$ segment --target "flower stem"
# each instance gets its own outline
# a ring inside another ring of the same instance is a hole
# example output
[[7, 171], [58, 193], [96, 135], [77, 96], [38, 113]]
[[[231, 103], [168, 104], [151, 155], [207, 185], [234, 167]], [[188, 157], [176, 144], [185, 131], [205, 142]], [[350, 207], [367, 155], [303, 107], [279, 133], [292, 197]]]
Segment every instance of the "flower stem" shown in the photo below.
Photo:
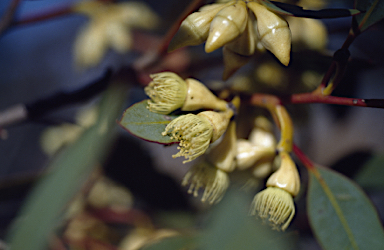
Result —
[[150, 50], [139, 58], [138, 58], [134, 64], [134, 68], [139, 71], [143, 71], [148, 68], [161, 61], [162, 58], [166, 55], [169, 44], [175, 34], [178, 30], [182, 22], [186, 17], [203, 4], [203, 0], [193, 0], [190, 4], [178, 18], [173, 24], [166, 34], [164, 36], [158, 47], [154, 50]]
[[278, 151], [292, 152], [293, 136], [293, 126], [292, 121], [285, 107], [281, 105], [281, 101], [278, 97], [271, 95], [255, 94], [252, 96], [251, 103], [252, 105], [256, 105], [262, 107], [267, 108], [271, 114], [277, 125], [280, 129], [281, 133], [281, 137], [277, 147]]
[[315, 168], [313, 163], [301, 150], [297, 145], [293, 144], [293, 151], [298, 158], [304, 165], [308, 170], [313, 171], [315, 170]]

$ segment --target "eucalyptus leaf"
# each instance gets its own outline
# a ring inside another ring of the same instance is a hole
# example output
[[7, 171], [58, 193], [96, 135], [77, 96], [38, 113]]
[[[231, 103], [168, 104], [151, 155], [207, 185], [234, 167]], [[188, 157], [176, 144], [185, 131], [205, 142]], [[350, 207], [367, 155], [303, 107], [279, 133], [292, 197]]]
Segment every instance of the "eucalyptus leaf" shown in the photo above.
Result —
[[342, 249], [382, 249], [384, 245], [384, 232], [379, 218], [375, 208], [359, 186], [344, 176], [332, 170], [320, 167], [316, 167], [314, 170], [310, 171], [310, 179], [308, 193], [308, 206], [307, 206], [310, 223], [316, 237], [323, 248], [329, 250], [333, 249], [337, 250]]
[[384, 189], [384, 155], [378, 155], [373, 157], [372, 157], [356, 175], [355, 177], [355, 181], [364, 188], [371, 189]]
[[86, 130], [76, 142], [64, 150], [51, 164], [49, 168], [50, 172], [36, 185], [23, 208], [22, 207], [18, 222], [9, 230], [7, 242], [12, 250], [29, 250], [34, 249], [42, 250], [48, 248], [48, 240], [59, 219], [59, 215], [87, 178], [99, 162], [103, 160], [114, 137], [116, 125], [115, 121], [121, 111], [126, 95], [126, 87], [122, 84], [115, 84], [106, 91], [100, 104], [99, 115], [98, 120], [95, 125]]
[[285, 3], [266, 0], [261, 0], [262, 4], [266, 6], [269, 9], [276, 13], [284, 15], [299, 17], [319, 19], [334, 18], [346, 17], [356, 15], [360, 13], [360, 11], [356, 9], [333, 9], [311, 10], [303, 9], [303, 7], [295, 5]]
[[121, 126], [134, 135], [140, 138], [148, 141], [161, 143], [164, 144], [168, 144], [176, 142], [175, 140], [171, 139], [169, 135], [164, 136], [161, 134], [165, 129], [166, 125], [172, 120], [178, 116], [171, 115], [165, 115], [159, 114], [152, 112], [147, 109], [147, 103], [148, 99], [140, 102], [133, 105], [125, 110], [119, 123]]
[[357, 24], [357, 27], [353, 27], [356, 33], [357, 32], [361, 32], [363, 31], [372, 25], [384, 18], [384, 0], [355, 0], [355, 8], [359, 10], [363, 13], [354, 17], [354, 23]]

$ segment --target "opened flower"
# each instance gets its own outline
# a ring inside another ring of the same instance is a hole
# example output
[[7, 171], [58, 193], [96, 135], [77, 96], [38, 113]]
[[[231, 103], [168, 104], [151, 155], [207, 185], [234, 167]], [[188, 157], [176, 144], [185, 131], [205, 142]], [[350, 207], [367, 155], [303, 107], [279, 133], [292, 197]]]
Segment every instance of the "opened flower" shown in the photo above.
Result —
[[183, 21], [177, 33], [169, 45], [169, 50], [171, 51], [184, 46], [198, 45], [206, 41], [205, 50], [208, 53], [213, 51], [223, 46], [225, 69], [223, 79], [227, 78], [248, 61], [250, 57], [255, 53], [259, 43], [274, 54], [279, 60], [283, 64], [287, 66], [290, 60], [291, 42], [291, 33], [287, 22], [280, 16], [261, 4], [255, 1], [232, 1], [225, 3], [218, 3], [204, 6], [197, 12], [191, 14]]
[[282, 230], [284, 231], [289, 225], [295, 214], [295, 208], [293, 200], [293, 197], [297, 195], [300, 189], [300, 180], [298, 172], [294, 162], [292, 160], [287, 152], [280, 152], [281, 164], [280, 168], [273, 174], [269, 178], [266, 183], [267, 188], [256, 195], [253, 201], [251, 214], [254, 215], [258, 214], [259, 217], [263, 219], [268, 219], [271, 223], [273, 229]]
[[154, 12], [148, 8], [145, 4], [137, 2], [125, 2], [113, 4], [111, 3], [104, 3], [100, 1], [86, 1], [77, 3], [73, 8], [73, 11], [85, 15], [90, 19], [86, 26], [81, 29], [77, 38], [76, 38], [74, 51], [76, 64], [81, 68], [87, 68], [97, 65], [105, 54], [108, 48], [112, 48], [120, 53], [125, 53], [129, 51], [132, 45], [132, 39], [131, 30], [134, 28], [143, 28], [147, 29], [154, 28], [157, 23], [158, 18]]
[[192, 114], [182, 115], [170, 122], [166, 127], [162, 135], [170, 135], [172, 139], [179, 141], [179, 147], [180, 151], [176, 154], [172, 156], [174, 158], [183, 156], [187, 159], [183, 163], [191, 161], [204, 153], [212, 142], [216, 141], [224, 133], [233, 114], [233, 110], [229, 109], [224, 112], [205, 111], [196, 115]]
[[189, 185], [188, 193], [190, 193], [197, 197], [201, 188], [204, 189], [201, 201], [203, 202], [207, 201], [211, 204], [219, 202], [222, 198], [229, 185], [229, 178], [226, 172], [219, 169], [205, 161], [203, 161], [193, 166], [187, 173], [182, 181], [182, 185], [185, 186]]
[[227, 104], [225, 101], [218, 98], [202, 83], [194, 79], [189, 78], [184, 80], [174, 73], [170, 72], [163, 72], [161, 73], [153, 74], [150, 76], [153, 80], [145, 89], [145, 93], [152, 99], [148, 101], [148, 109], [152, 112], [163, 114], [168, 114], [177, 109], [181, 109], [183, 111], [194, 111], [200, 109], [211, 109], [223, 111], [227, 109]]

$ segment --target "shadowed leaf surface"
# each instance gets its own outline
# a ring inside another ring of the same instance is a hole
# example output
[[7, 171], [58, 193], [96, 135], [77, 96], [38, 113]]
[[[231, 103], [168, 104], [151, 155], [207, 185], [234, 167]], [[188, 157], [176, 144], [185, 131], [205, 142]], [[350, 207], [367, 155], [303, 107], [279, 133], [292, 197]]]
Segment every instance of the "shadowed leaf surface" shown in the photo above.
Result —
[[358, 25], [358, 29], [361, 33], [363, 31], [372, 25], [384, 18], [384, 1], [382, 0], [355, 0], [355, 8], [359, 10], [364, 13], [355, 16], [354, 19], [357, 23]]
[[338, 173], [326, 168], [316, 167], [310, 174], [310, 180], [308, 194], [308, 214], [311, 226], [320, 244], [326, 249], [381, 249], [384, 245], [384, 232], [377, 213], [371, 202], [359, 186], [358, 186], [350, 180]]
[[161, 143], [166, 144], [174, 143], [176, 141], [171, 139], [168, 135], [164, 137], [161, 133], [165, 130], [166, 125], [173, 119], [177, 117], [173, 115], [163, 115], [152, 112], [147, 109], [147, 105], [148, 99], [140, 102], [133, 105], [125, 110], [119, 124], [129, 132], [136, 136], [140, 138], [148, 141]]

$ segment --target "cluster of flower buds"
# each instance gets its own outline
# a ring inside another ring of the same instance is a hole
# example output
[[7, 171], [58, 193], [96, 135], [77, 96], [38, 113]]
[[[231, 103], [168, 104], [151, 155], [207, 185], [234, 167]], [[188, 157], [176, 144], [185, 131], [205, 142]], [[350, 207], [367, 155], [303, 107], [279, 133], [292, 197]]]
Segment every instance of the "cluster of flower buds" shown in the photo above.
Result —
[[[279, 167], [269, 178], [267, 182], [267, 188], [256, 195], [252, 204], [251, 214], [256, 215], [271, 222], [274, 228], [280, 230], [286, 230], [295, 213], [295, 207], [292, 198], [297, 195], [300, 189], [300, 178], [296, 167], [289, 154], [291, 150], [291, 142], [293, 134], [292, 126], [289, 116], [284, 107], [280, 106], [274, 109], [275, 114], [279, 120], [282, 138], [277, 144], [273, 132], [273, 125], [264, 117], [257, 117], [254, 124], [254, 128], [250, 134], [248, 140], [236, 138], [236, 122], [230, 119], [234, 116], [234, 110], [229, 106], [239, 107], [240, 99], [235, 97], [230, 105], [214, 96], [203, 84], [193, 79], [184, 80], [174, 73], [166, 72], [151, 75], [153, 80], [144, 90], [150, 98], [147, 108], [151, 111], [162, 114], [168, 114], [178, 109], [185, 111], [193, 111], [203, 109], [221, 109], [221, 111], [203, 111], [196, 114], [191, 113], [177, 117], [168, 124], [162, 134], [179, 142], [179, 152], [172, 156], [174, 158], [183, 156], [187, 159], [183, 163], [189, 162], [204, 154], [206, 155], [187, 172], [182, 182], [182, 186], [189, 186], [188, 191], [195, 196], [199, 196], [199, 190], [203, 188], [202, 201], [208, 201], [211, 205], [221, 200], [229, 185], [229, 173], [235, 170], [245, 170], [250, 169], [255, 178], [265, 178], [274, 170], [274, 166], [279, 159]], [[208, 147], [215, 142], [215, 146]]]
[[263, 47], [273, 53], [281, 63], [287, 66], [290, 60], [291, 42], [291, 33], [288, 24], [284, 18], [256, 1], [233, 0], [225, 3], [217, 3], [204, 6], [197, 12], [191, 14], [183, 21], [177, 33], [169, 45], [169, 52], [185, 46], [198, 45], [206, 41], [205, 46], [205, 51], [209, 53], [223, 46], [223, 50], [225, 69], [223, 77], [225, 80], [232, 75], [235, 71], [246, 63], [259, 47]]

